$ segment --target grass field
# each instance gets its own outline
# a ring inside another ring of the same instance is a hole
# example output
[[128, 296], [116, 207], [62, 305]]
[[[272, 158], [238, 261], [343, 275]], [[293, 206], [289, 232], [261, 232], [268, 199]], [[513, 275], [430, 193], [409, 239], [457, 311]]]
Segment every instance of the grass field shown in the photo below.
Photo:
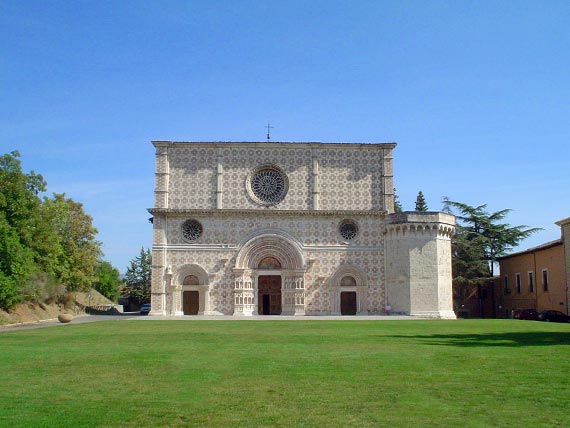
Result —
[[146, 321], [136, 320], [77, 324], [0, 334], [0, 426], [5, 427], [327, 427], [570, 427], [570, 325], [508, 320], [408, 321]]

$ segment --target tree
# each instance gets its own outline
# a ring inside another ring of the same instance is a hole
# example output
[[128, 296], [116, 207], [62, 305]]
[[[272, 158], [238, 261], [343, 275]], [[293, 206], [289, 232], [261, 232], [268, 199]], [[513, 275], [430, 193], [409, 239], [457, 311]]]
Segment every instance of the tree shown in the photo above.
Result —
[[396, 188], [394, 188], [394, 211], [395, 213], [399, 213], [403, 211], [403, 208], [398, 196], [396, 192]]
[[29, 280], [31, 275], [36, 269], [34, 246], [35, 242], [35, 232], [41, 222], [39, 214], [41, 202], [38, 194], [45, 190], [45, 182], [41, 176], [32, 172], [25, 175], [22, 171], [18, 151], [0, 156], [0, 307], [8, 309], [23, 298], [22, 290]]
[[95, 238], [97, 231], [92, 224], [92, 218], [84, 212], [81, 204], [68, 198], [63, 194], [54, 194], [52, 198], [40, 198], [40, 194], [46, 190], [46, 183], [40, 175], [33, 172], [27, 173], [22, 172], [18, 151], [0, 156], [0, 307], [7, 309], [22, 300], [36, 300], [46, 295], [47, 289], [60, 284], [70, 289], [87, 289], [94, 280], [94, 270], [101, 253], [100, 244]]
[[150, 301], [151, 270], [152, 258], [150, 249], [141, 248], [140, 255], [130, 261], [130, 266], [127, 270], [125, 276], [125, 286], [124, 293], [128, 295], [139, 305]]
[[524, 239], [540, 229], [524, 226], [511, 226], [503, 221], [511, 210], [506, 209], [491, 213], [487, 212], [487, 205], [472, 206], [451, 200], [443, 197], [444, 211], [451, 213], [455, 213], [457, 222], [455, 234], [452, 239], [452, 266], [454, 302], [461, 303], [475, 297], [479, 299], [479, 316], [483, 317], [484, 297], [483, 289], [491, 282], [494, 275], [494, 267], [497, 257], [504, 255]]
[[52, 198], [44, 198], [43, 204], [46, 220], [50, 221], [59, 243], [59, 251], [50, 258], [46, 258], [50, 264], [45, 266], [47, 270], [53, 271], [60, 282], [71, 290], [87, 290], [95, 280], [95, 270], [101, 255], [100, 242], [95, 239], [97, 231], [92, 224], [92, 218], [83, 211], [82, 204], [65, 197], [65, 194], [54, 194]]
[[118, 288], [121, 283], [120, 275], [119, 271], [112, 266], [109, 262], [100, 260], [95, 269], [95, 280], [93, 284], [93, 288], [110, 300], [115, 301], [118, 295]]
[[428, 207], [423, 194], [421, 190], [420, 190], [417, 196], [415, 204], [415, 211], [422, 212], [426, 212], [428, 211]]
[[453, 274], [462, 273], [465, 279], [473, 279], [478, 274], [491, 279], [494, 274], [494, 267], [497, 257], [504, 255], [523, 240], [541, 229], [537, 228], [530, 228], [526, 225], [514, 226], [502, 222], [511, 210], [505, 209], [492, 213], [486, 212], [487, 204], [474, 207], [460, 202], [452, 201], [448, 198], [443, 197], [444, 211], [451, 213], [455, 213], [457, 221], [456, 232], [452, 240], [456, 270]]

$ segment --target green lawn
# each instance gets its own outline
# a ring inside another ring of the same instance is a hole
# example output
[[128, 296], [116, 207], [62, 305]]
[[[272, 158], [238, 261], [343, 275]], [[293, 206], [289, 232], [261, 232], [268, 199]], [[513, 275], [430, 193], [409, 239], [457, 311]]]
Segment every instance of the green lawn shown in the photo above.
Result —
[[77, 324], [31, 330], [0, 333], [0, 426], [5, 427], [277, 427], [570, 427], [570, 325], [508, 320], [408, 321], [144, 321], [138, 320]]

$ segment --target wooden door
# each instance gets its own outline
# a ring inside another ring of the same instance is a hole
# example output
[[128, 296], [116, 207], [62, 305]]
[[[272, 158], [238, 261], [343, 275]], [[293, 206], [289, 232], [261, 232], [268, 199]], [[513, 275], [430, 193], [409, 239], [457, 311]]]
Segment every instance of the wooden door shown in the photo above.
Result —
[[199, 291], [183, 291], [183, 311], [185, 315], [197, 315], [199, 311]]
[[281, 276], [271, 275], [261, 276], [258, 279], [258, 314], [263, 315], [277, 315], [281, 314], [282, 309], [281, 280]]
[[352, 292], [341, 292], [341, 315], [356, 315], [357, 311], [357, 305], [356, 292]]

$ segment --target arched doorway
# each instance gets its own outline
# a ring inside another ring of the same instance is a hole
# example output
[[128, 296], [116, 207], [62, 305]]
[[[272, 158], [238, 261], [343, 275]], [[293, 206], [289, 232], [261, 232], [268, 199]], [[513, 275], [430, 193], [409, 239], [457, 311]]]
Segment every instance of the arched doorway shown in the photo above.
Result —
[[246, 241], [242, 245], [237, 256], [234, 271], [234, 316], [266, 315], [305, 315], [305, 300], [304, 277], [306, 269], [300, 244], [294, 239], [281, 231], [272, 229], [267, 229], [255, 233]]
[[209, 313], [209, 275], [202, 267], [196, 264], [186, 264], [177, 268], [173, 275], [170, 296], [168, 299], [170, 308], [169, 313], [173, 315], [201, 315]]
[[331, 314], [336, 315], [362, 315], [367, 314], [366, 293], [367, 295], [367, 276], [361, 269], [353, 265], [347, 264], [342, 264], [329, 280], [331, 297]]

